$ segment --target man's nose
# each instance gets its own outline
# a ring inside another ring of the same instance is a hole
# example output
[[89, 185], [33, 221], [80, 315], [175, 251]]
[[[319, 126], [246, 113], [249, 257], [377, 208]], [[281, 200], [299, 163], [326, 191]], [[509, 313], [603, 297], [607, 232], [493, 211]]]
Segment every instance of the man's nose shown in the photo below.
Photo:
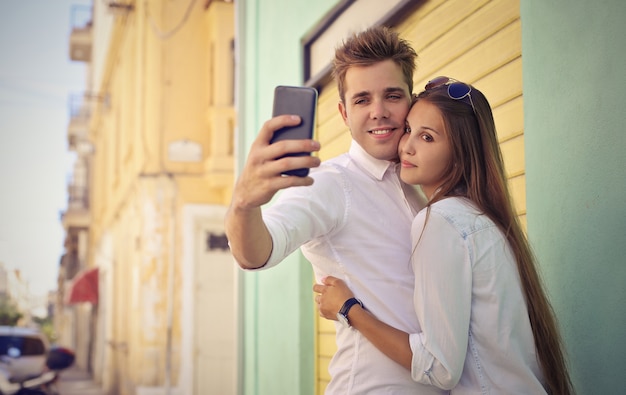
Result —
[[377, 100], [373, 102], [371, 112], [371, 118], [373, 119], [377, 119], [388, 118], [389, 116], [389, 112], [385, 103], [383, 100]]

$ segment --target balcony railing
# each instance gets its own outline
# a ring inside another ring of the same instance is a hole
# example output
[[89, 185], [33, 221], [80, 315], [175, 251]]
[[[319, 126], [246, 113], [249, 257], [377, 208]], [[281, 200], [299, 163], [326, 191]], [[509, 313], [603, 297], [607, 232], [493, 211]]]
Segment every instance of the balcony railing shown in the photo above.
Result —
[[71, 17], [72, 29], [70, 35], [69, 55], [71, 60], [76, 61], [88, 62], [91, 60], [92, 46], [92, 14], [91, 7], [82, 5], [74, 5], [71, 10]]
[[91, 116], [91, 110], [87, 103], [83, 100], [84, 95], [74, 94], [70, 95], [68, 104], [69, 108], [70, 119], [68, 127], [68, 145], [70, 150], [76, 150], [79, 143], [87, 140], [90, 116]]
[[68, 206], [66, 211], [61, 213], [61, 218], [64, 228], [67, 230], [71, 228], [88, 228], [90, 224], [89, 201], [89, 191], [87, 187], [82, 185], [70, 184], [68, 187]]
[[68, 188], [68, 209], [83, 209], [85, 210], [89, 208], [88, 192], [88, 188], [83, 186], [74, 185], [70, 185]]

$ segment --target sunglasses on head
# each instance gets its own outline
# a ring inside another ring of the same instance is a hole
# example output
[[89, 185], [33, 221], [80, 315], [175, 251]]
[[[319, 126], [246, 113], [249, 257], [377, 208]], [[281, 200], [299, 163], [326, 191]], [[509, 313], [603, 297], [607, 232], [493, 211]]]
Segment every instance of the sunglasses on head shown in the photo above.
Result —
[[439, 76], [429, 81], [425, 86], [426, 91], [438, 88], [443, 86], [447, 86], [447, 93], [450, 98], [456, 100], [461, 100], [468, 104], [470, 104], [475, 114], [476, 112], [475, 107], [472, 100], [471, 93], [472, 89], [470, 85], [464, 83], [449, 77], [443, 76]]

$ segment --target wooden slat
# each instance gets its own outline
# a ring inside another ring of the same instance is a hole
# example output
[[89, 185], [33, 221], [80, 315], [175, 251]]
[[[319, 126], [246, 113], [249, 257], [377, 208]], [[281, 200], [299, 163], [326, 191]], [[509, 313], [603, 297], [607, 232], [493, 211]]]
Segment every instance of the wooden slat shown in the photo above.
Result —
[[513, 61], [502, 65], [475, 83], [475, 86], [483, 92], [491, 104], [492, 108], [496, 109], [500, 106], [510, 101], [522, 96], [522, 62], [520, 56]]
[[336, 85], [333, 81], [333, 84], [323, 88], [319, 94], [318, 100], [317, 115], [318, 122], [322, 124], [328, 121], [328, 119], [337, 116], [338, 111], [337, 107], [339, 100], [338, 91]]
[[524, 141], [523, 134], [517, 137], [500, 144], [501, 151], [504, 159], [504, 163], [508, 178], [512, 178], [525, 174], [524, 145]]
[[518, 136], [523, 133], [523, 104], [522, 95], [498, 107], [493, 109], [494, 116], [499, 142], [501, 143]]
[[325, 332], [320, 332], [319, 337], [319, 352], [320, 356], [332, 357], [336, 351], [335, 332], [334, 327], [332, 327], [332, 330]]
[[[514, 44], [515, 41], [521, 41], [521, 24], [517, 21], [487, 37], [479, 46], [460, 54], [454, 58], [450, 58], [448, 62], [428, 58], [428, 54], [424, 53], [416, 74], [417, 87], [421, 89], [429, 79], [438, 75], [445, 75], [472, 83], [487, 75], [520, 57], [521, 44]], [[442, 41], [435, 52], [428, 51], [434, 56], [438, 51], [445, 51], [446, 41]], [[433, 69], [432, 63], [446, 63], [441, 67]]]
[[320, 317], [318, 327], [321, 333], [334, 333], [335, 331], [335, 327], [333, 321], [325, 319]]
[[330, 381], [330, 376], [328, 372], [328, 369], [331, 358], [329, 357], [320, 357], [319, 359], [320, 371], [320, 379], [327, 382]]
[[337, 139], [350, 134], [348, 127], [345, 124], [343, 120], [338, 111], [336, 111], [336, 115], [334, 117], [330, 118], [324, 123], [319, 123], [319, 131], [323, 130], [328, 132], [318, 134], [318, 138], [321, 144], [323, 150], [325, 145]]
[[[488, 1], [483, 0], [479, 1], [448, 1], [438, 2], [437, 6], [431, 8], [423, 7], [423, 12], [418, 11], [419, 17], [407, 20], [407, 24], [403, 24], [397, 29], [414, 44], [414, 48], [421, 57], [424, 52], [431, 44], [440, 42], [442, 37], [446, 36], [446, 41], [450, 41], [451, 31], [460, 28], [465, 31], [464, 38], [469, 32], [464, 28], [466, 25], [466, 20], [479, 10]], [[447, 53], [455, 53], [454, 49], [455, 47], [451, 47], [436, 58], [446, 57]], [[466, 44], [460, 44], [455, 48], [462, 49], [467, 48]], [[450, 45], [456, 45], [452, 42], [449, 42]], [[433, 2], [427, 2], [428, 5]]]
[[334, 83], [327, 88], [322, 89], [318, 101], [318, 113], [317, 117], [318, 127], [318, 133], [316, 137], [320, 142], [321, 149], [318, 155], [321, 160], [326, 160], [336, 156], [347, 151], [350, 139], [350, 132], [339, 113], [338, 108], [339, 97], [336, 85]]
[[351, 140], [351, 136], [347, 128], [342, 135], [335, 139], [331, 141], [324, 143], [323, 148], [319, 153], [320, 160], [326, 160], [334, 157], [343, 153], [347, 152]]
[[526, 215], [526, 200], [525, 175], [521, 175], [516, 177], [509, 179], [509, 189], [512, 197], [515, 210], [518, 216]]
[[519, 214], [518, 217], [520, 221], [520, 225], [521, 225], [524, 232], [527, 233], [527, 218], [526, 214]]
[[[500, 31], [519, 21], [519, 7], [510, 7], [511, 1], [491, 2], [486, 6], [477, 10], [472, 14], [457, 15], [453, 20], [460, 22], [442, 36], [440, 32], [433, 32], [431, 36], [425, 34], [422, 28], [428, 24], [436, 28], [440, 24], [434, 19], [430, 21], [420, 21], [424, 24], [415, 28], [415, 32], [406, 32], [415, 41], [419, 56], [416, 80], [421, 88], [430, 78], [442, 74], [453, 76], [472, 82], [481, 74], [468, 72], [474, 67], [484, 71], [484, 65], [486, 61], [503, 62], [496, 60], [504, 55], [510, 57], [515, 57], [511, 53], [518, 54], [521, 50], [521, 41], [518, 37], [518, 43], [510, 41], [507, 42], [508, 49], [503, 53], [494, 55], [494, 59], [486, 58], [478, 59], [478, 63], [474, 65], [460, 63], [460, 66], [449, 65], [469, 52], [476, 51], [485, 52], [485, 41], [489, 40]], [[453, 6], [460, 2], [449, 2]], [[440, 38], [434, 41], [432, 35]], [[501, 12], [501, 17], [496, 15]]]

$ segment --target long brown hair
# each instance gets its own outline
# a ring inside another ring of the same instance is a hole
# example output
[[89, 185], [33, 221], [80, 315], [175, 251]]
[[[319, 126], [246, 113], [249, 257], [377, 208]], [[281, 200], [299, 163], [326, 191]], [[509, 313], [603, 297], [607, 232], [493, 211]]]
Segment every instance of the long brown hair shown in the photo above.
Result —
[[446, 85], [421, 92], [414, 101], [424, 100], [435, 105], [441, 111], [452, 152], [452, 158], [445, 181], [429, 202], [429, 205], [448, 196], [464, 196], [476, 204], [480, 210], [496, 223], [506, 237], [515, 256], [522, 287], [526, 302], [536, 350], [547, 388], [549, 394], [568, 395], [574, 392], [566, 363], [563, 343], [558, 328], [554, 312], [545, 292], [530, 245], [515, 213], [508, 189], [505, 171], [490, 105], [484, 95], [472, 86], [469, 101], [450, 99]]

